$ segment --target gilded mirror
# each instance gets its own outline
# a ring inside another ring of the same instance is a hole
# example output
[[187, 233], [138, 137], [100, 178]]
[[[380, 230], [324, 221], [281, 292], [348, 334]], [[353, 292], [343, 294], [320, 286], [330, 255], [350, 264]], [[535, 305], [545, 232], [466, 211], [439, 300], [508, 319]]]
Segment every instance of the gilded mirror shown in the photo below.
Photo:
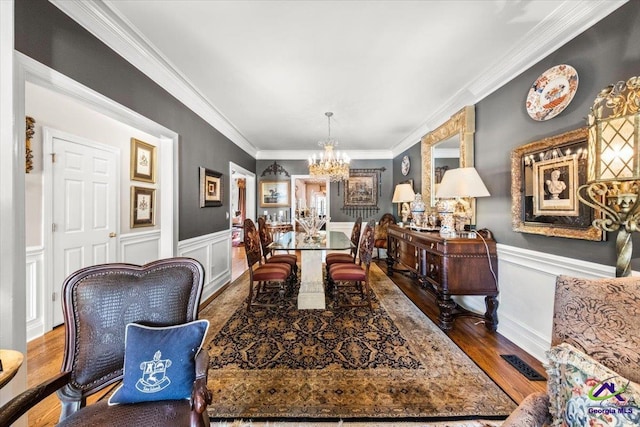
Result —
[[[435, 154], [438, 150], [447, 151], [457, 147], [457, 155], [459, 159], [458, 167], [468, 167], [473, 166], [473, 147], [475, 127], [475, 106], [466, 106], [437, 128], [424, 136], [421, 141], [422, 175], [422, 195], [425, 203], [435, 209], [435, 186], [446, 169], [453, 166], [444, 163], [436, 168]], [[450, 159], [454, 158], [452, 154], [443, 156]]]

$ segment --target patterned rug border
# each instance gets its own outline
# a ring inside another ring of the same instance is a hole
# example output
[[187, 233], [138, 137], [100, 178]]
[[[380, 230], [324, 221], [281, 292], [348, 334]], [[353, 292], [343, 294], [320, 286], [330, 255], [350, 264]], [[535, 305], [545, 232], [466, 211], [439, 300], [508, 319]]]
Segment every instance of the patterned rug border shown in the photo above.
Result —
[[[487, 420], [503, 420], [515, 407], [513, 400], [496, 384], [442, 331], [390, 280], [375, 263], [372, 267], [372, 286], [381, 307], [401, 331], [411, 348], [439, 374], [432, 379], [448, 375], [455, 377], [455, 381], [441, 379], [439, 383], [456, 382], [468, 386], [471, 394], [476, 394], [475, 401], [487, 400], [478, 407], [465, 401], [462, 408], [452, 407], [460, 402], [462, 394], [443, 389], [443, 391], [458, 396], [451, 399], [452, 405], [444, 409], [439, 407], [432, 410], [433, 415], [425, 415], [424, 407], [416, 408], [416, 414], [405, 408], [405, 415], [393, 416], [393, 408], [388, 409], [385, 415], [383, 406], [373, 407], [364, 415], [362, 410], [346, 411], [336, 405], [335, 412], [319, 411], [311, 413], [297, 412], [293, 416], [280, 412], [283, 408], [255, 404], [263, 408], [263, 412], [253, 407], [257, 412], [241, 413], [217, 411], [214, 403], [209, 409], [211, 419], [229, 421], [244, 419], [264, 421], [275, 420], [290, 422], [323, 421], [339, 422], [343, 420], [356, 421], [433, 422]], [[210, 318], [211, 326], [205, 341], [208, 346], [237, 310], [239, 301], [244, 301], [247, 289], [241, 285], [248, 280], [246, 271], [232, 283], [201, 312], [201, 318]], [[324, 370], [276, 368], [249, 371], [254, 378], [264, 378], [277, 372], [277, 376], [295, 373], [298, 378], [307, 378], [318, 375]], [[427, 348], [423, 342], [431, 341], [446, 348], [444, 354], [453, 353], [467, 371], [455, 371], [452, 360], [434, 357], [441, 354], [438, 349]], [[369, 378], [386, 370], [392, 380], [394, 368], [383, 368], [378, 370], [348, 371], [351, 376], [357, 377], [364, 371]], [[225, 384], [220, 378], [237, 378], [240, 374], [236, 368], [230, 369], [221, 368], [217, 376], [221, 383]], [[427, 374], [423, 386], [426, 390], [425, 401], [429, 401], [430, 382]], [[469, 413], [473, 408], [479, 409], [484, 406], [486, 410]], [[212, 368], [209, 373], [210, 382], [215, 373]], [[439, 402], [447, 402], [447, 396], [441, 396]], [[481, 399], [484, 392], [488, 392], [487, 399]], [[501, 403], [490, 405], [491, 400]], [[230, 308], [227, 312], [221, 311], [226, 307]]]

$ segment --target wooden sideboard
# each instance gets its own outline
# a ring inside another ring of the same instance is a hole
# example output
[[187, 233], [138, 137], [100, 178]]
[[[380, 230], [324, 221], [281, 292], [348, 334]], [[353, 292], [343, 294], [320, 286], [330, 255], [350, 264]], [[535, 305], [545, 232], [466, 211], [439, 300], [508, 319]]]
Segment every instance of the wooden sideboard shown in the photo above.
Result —
[[[391, 224], [388, 230], [387, 275], [391, 277], [396, 272], [401, 272], [415, 278], [422, 287], [435, 294], [439, 310], [439, 327], [444, 330], [450, 329], [455, 318], [459, 316], [471, 316], [483, 318], [487, 330], [495, 331], [498, 324], [497, 311], [498, 305], [497, 264], [496, 243], [490, 232], [479, 230], [477, 234], [482, 233], [482, 237], [470, 238], [442, 238], [438, 232], [417, 231]], [[484, 315], [472, 312], [458, 305], [451, 297], [453, 295], [484, 295], [486, 308]]]

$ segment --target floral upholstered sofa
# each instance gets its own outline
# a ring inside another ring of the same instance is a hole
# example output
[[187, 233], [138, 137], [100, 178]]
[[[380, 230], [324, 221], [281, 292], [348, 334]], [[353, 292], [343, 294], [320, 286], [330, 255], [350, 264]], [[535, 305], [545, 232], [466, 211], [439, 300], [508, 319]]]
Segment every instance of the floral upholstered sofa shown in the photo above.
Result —
[[640, 325], [640, 278], [579, 279], [560, 275], [556, 282], [552, 343], [547, 366], [548, 378], [548, 392], [529, 395], [502, 425], [502, 427], [565, 426], [640, 426]]

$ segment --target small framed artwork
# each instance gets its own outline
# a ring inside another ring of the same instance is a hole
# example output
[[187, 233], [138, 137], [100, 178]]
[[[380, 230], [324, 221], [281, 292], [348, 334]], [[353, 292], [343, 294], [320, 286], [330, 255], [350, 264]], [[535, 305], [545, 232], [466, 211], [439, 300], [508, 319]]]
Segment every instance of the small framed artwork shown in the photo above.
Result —
[[287, 207], [290, 203], [290, 185], [289, 181], [262, 181], [260, 184], [260, 207]]
[[199, 168], [200, 184], [200, 207], [213, 207], [222, 206], [222, 174], [218, 172], [202, 167]]
[[576, 196], [578, 177], [578, 160], [576, 156], [564, 156], [543, 161], [537, 162], [533, 165], [533, 214], [536, 216], [546, 215], [561, 216], [579, 216], [579, 202]]
[[131, 228], [154, 226], [155, 221], [155, 189], [142, 187], [132, 186], [131, 189]]
[[131, 138], [131, 164], [130, 168], [131, 180], [155, 183], [156, 147], [152, 145], [139, 140], [135, 138]]

